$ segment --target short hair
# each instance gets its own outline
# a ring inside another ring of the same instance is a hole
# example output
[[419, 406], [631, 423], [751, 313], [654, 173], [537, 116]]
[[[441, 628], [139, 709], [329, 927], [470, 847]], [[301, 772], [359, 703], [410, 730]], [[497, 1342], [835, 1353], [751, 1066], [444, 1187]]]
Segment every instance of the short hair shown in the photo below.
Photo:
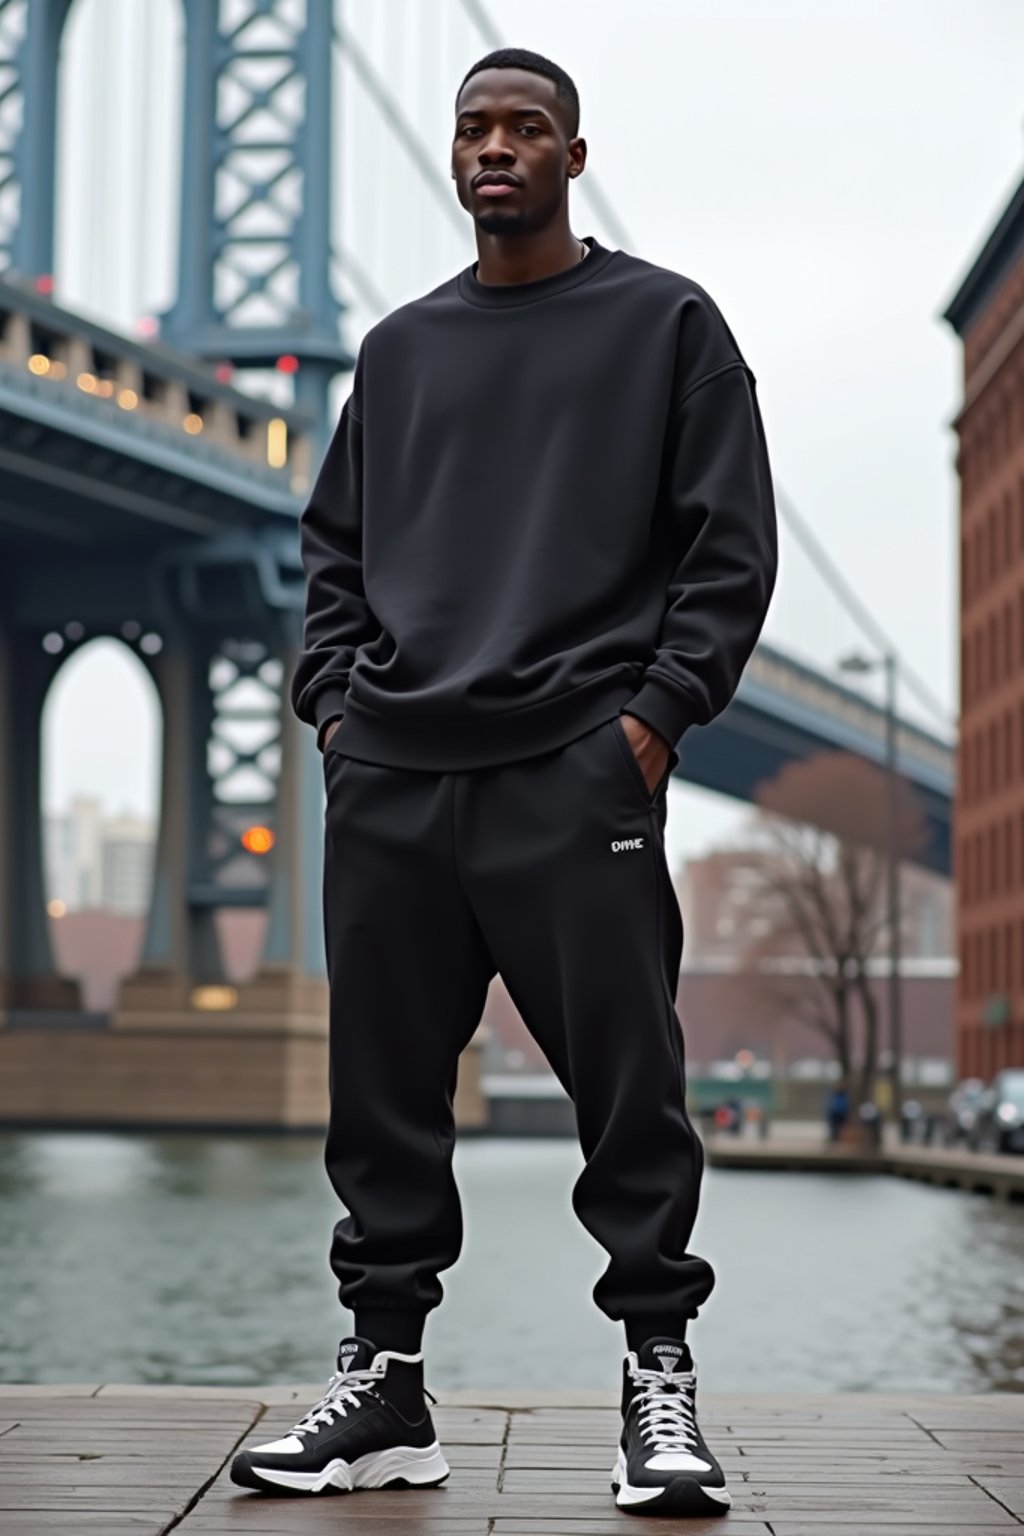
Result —
[[467, 81], [481, 70], [492, 68], [519, 68], [544, 76], [554, 82], [557, 99], [564, 103], [570, 138], [577, 137], [579, 129], [580, 109], [578, 92], [575, 83], [565, 70], [544, 56], [527, 49], [504, 47], [493, 51], [476, 62], [468, 71], [461, 82], [456, 93], [456, 101]]

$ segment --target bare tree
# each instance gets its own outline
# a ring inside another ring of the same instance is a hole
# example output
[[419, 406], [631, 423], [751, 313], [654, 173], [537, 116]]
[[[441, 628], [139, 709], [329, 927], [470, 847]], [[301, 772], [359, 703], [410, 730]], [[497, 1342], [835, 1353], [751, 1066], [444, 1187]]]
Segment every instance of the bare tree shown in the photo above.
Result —
[[[835, 752], [791, 763], [759, 789], [749, 864], [754, 884], [745, 903], [741, 944], [744, 968], [754, 985], [769, 973], [779, 977], [773, 989], [780, 1004], [828, 1039], [842, 1073], [861, 1103], [871, 1097], [878, 1061], [878, 1008], [867, 965], [883, 948], [887, 933], [885, 894], [889, 784], [884, 772], [857, 756]], [[896, 822], [897, 851], [904, 857], [919, 850], [928, 836], [924, 816], [909, 785], [900, 783]], [[853, 1025], [857, 1004], [863, 1027], [859, 1060], [855, 1060]]]

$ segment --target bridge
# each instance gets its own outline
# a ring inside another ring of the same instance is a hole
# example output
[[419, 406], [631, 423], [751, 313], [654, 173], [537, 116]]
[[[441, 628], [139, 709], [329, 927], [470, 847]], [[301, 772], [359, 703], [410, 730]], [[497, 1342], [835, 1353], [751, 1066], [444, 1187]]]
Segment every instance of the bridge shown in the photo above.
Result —
[[[31, 1111], [34, 1085], [57, 1072], [92, 1085], [107, 1115], [123, 1116], [130, 1084], [151, 1078], [165, 1085], [139, 1113], [159, 1120], [163, 1102], [205, 1121], [295, 1125], [322, 1120], [326, 1005], [321, 916], [322, 770], [311, 732], [290, 715], [286, 689], [300, 641], [304, 589], [295, 524], [329, 434], [331, 382], [351, 369], [354, 356], [334, 278], [339, 256], [332, 234], [332, 57], [343, 48], [406, 150], [415, 131], [329, 5], [294, 7], [281, 0], [186, 0], [178, 295], [149, 339], [132, 338], [61, 303], [54, 277], [55, 124], [59, 47], [71, 0], [0, 0], [0, 108], [0, 146], [0, 682], [0, 1078], [0, 1115]], [[129, 646], [153, 680], [162, 708], [161, 816], [144, 950], [109, 1019], [84, 1016], [76, 984], [57, 973], [51, 945], [42, 858], [40, 768], [42, 708], [57, 673], [77, 649], [100, 636]], [[711, 726], [686, 733], [677, 776], [748, 801], [787, 762], [836, 749], [884, 762], [887, 717], [865, 694], [766, 643], [759, 646], [732, 706]], [[953, 746], [948, 734], [903, 719], [896, 726], [897, 768], [922, 800], [931, 834], [922, 861], [949, 871]], [[217, 940], [216, 914], [243, 906], [267, 910], [262, 962], [247, 985], [227, 986]], [[476, 1], [466, 9], [490, 47], [486, 16]], [[233, 1080], [230, 1106], [202, 1085]], [[617, 234], [613, 212], [604, 203], [605, 229]], [[354, 255], [347, 267], [369, 292]], [[291, 177], [302, 195], [282, 192]]]

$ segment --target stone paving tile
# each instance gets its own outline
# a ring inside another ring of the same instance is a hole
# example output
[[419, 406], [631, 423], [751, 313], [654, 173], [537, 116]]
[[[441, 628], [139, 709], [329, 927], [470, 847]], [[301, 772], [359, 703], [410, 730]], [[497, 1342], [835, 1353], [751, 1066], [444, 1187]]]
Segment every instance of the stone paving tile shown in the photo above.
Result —
[[294, 1422], [293, 1403], [306, 1389], [280, 1388], [232, 1393], [166, 1388], [127, 1393], [113, 1386], [66, 1394], [57, 1389], [6, 1389], [0, 1409], [0, 1531], [3, 1536], [49, 1536], [50, 1532], [206, 1536], [317, 1536], [321, 1531], [361, 1536], [601, 1536], [642, 1529], [644, 1536], [735, 1530], [742, 1536], [903, 1536], [991, 1536], [1024, 1528], [1024, 1393], [979, 1398], [882, 1395], [732, 1397], [701, 1413], [707, 1436], [724, 1464], [734, 1502], [726, 1520], [639, 1521], [616, 1510], [609, 1485], [619, 1423], [615, 1405], [590, 1395], [574, 1408], [563, 1395], [501, 1404], [497, 1393], [475, 1402], [442, 1400], [434, 1414], [453, 1474], [443, 1488], [312, 1498], [254, 1493], [231, 1485], [227, 1470], [236, 1447], [275, 1437]]

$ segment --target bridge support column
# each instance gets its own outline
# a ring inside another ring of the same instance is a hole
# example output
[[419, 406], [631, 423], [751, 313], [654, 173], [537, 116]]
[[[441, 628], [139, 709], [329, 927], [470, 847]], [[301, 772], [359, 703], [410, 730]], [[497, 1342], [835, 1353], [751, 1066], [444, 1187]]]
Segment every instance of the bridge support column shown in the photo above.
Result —
[[211, 910], [192, 910], [189, 897], [196, 842], [207, 830], [209, 783], [205, 768], [209, 707], [205, 683], [206, 655], [184, 640], [169, 645], [150, 665], [162, 702], [161, 813], [155, 857], [151, 903], [139, 969], [122, 982], [111, 1023], [114, 1028], [165, 1027], [169, 1024], [187, 1025], [193, 1022], [192, 992], [197, 983], [222, 981], [220, 953]]
[[162, 804], [150, 915], [139, 969], [123, 981], [110, 1025], [118, 1042], [108, 1098], [113, 1104], [116, 1082], [133, 1081], [133, 1099], [122, 1111], [140, 1122], [216, 1127], [316, 1128], [327, 1119], [327, 992], [323, 964], [318, 870], [324, 789], [315, 743], [285, 706], [280, 714], [280, 762], [275, 810], [267, 938], [263, 961], [250, 982], [233, 982], [224, 973], [215, 926], [216, 903], [208, 899], [216, 877], [209, 839], [215, 836], [215, 786], [207, 763], [216, 707], [208, 678], [218, 642], [200, 630], [165, 633], [165, 649], [152, 665], [163, 705]]
[[0, 828], [0, 1025], [7, 1022], [11, 1010], [76, 1012], [81, 1008], [78, 982], [57, 975], [51, 944], [44, 878], [40, 779], [42, 709], [56, 663], [42, 648], [39, 636], [18, 631], [0, 632]]

